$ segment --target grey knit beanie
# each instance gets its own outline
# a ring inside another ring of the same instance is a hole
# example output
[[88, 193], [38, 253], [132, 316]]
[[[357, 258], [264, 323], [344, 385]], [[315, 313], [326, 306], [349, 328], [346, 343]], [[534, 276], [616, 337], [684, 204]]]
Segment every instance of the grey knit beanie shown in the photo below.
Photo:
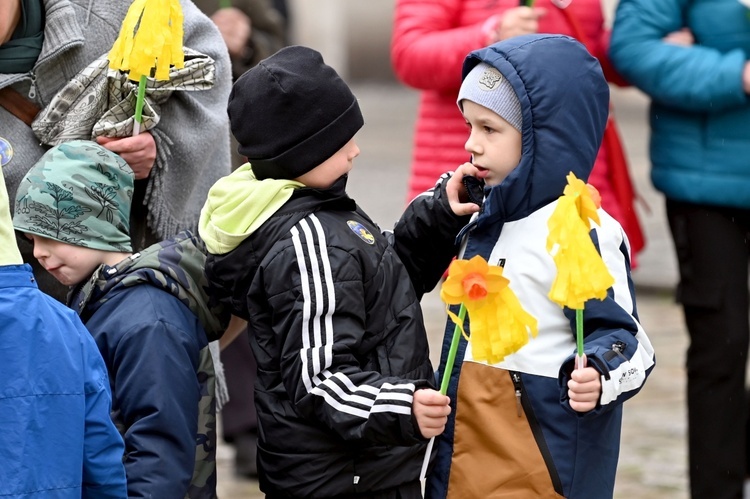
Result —
[[520, 101], [511, 85], [499, 70], [481, 61], [467, 75], [463, 81], [458, 94], [457, 103], [459, 107], [463, 112], [461, 101], [465, 99], [490, 109], [504, 119], [520, 132], [522, 125], [522, 115]]

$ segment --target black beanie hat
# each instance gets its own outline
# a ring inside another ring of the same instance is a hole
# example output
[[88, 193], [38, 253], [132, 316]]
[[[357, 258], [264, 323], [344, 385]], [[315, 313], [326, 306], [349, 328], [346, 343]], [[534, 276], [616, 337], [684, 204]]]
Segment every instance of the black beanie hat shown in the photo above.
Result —
[[308, 172], [328, 159], [349, 141], [363, 125], [364, 121], [356, 99], [347, 85], [331, 67], [325, 64], [320, 53], [304, 46], [290, 46], [281, 49], [246, 72], [236, 81], [229, 96], [228, 111], [232, 133], [239, 143], [238, 152], [247, 158], [257, 179], [292, 179]]

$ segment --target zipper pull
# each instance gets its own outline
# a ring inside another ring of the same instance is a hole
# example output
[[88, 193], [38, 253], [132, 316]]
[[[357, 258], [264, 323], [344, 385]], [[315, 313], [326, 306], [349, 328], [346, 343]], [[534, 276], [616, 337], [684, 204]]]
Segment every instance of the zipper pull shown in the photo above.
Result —
[[520, 380], [520, 374], [513, 372], [511, 375], [515, 388], [516, 403], [517, 413], [518, 417], [522, 417], [523, 413], [522, 400], [522, 396]]
[[28, 94], [28, 98], [31, 100], [35, 99], [37, 94], [36, 80], [36, 76], [34, 72], [32, 70], [29, 74], [30, 76], [31, 82]]
[[521, 395], [521, 391], [517, 388], [515, 392], [516, 398], [516, 403], [517, 413], [518, 417], [522, 417], [522, 410]]
[[627, 346], [624, 342], [620, 341], [616, 341], [612, 346], [612, 351], [614, 351], [623, 361], [628, 362], [629, 360], [624, 356], [623, 352]]

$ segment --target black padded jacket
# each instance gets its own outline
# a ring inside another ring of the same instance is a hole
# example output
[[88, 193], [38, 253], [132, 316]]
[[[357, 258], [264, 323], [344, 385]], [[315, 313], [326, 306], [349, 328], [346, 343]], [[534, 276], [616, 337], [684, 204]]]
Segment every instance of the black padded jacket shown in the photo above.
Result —
[[212, 290], [238, 316], [248, 321], [250, 342], [259, 368], [255, 394], [259, 427], [260, 489], [273, 497], [329, 497], [389, 489], [417, 480], [428, 441], [421, 436], [411, 411], [414, 390], [435, 385], [420, 303], [421, 295], [435, 286], [457, 250], [454, 237], [469, 219], [452, 214], [445, 190], [446, 174], [431, 192], [413, 200], [392, 232], [383, 233], [345, 192], [346, 176], [328, 190], [302, 188], [254, 232], [228, 254], [208, 256], [207, 271]]

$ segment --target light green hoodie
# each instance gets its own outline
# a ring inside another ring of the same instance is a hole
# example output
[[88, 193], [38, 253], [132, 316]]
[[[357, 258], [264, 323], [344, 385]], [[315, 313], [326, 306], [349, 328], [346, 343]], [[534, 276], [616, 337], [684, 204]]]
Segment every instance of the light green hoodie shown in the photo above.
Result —
[[0, 169], [0, 265], [21, 265], [23, 261], [16, 243], [15, 234], [11, 219], [8, 194], [1, 166]]
[[199, 226], [199, 233], [206, 245], [207, 250], [212, 254], [224, 254], [230, 252], [281, 208], [292, 195], [294, 190], [306, 186], [298, 181], [279, 179], [271, 179], [257, 180], [252, 172], [250, 163], [246, 163], [231, 174], [220, 179], [210, 188], [206, 202], [201, 211]]

